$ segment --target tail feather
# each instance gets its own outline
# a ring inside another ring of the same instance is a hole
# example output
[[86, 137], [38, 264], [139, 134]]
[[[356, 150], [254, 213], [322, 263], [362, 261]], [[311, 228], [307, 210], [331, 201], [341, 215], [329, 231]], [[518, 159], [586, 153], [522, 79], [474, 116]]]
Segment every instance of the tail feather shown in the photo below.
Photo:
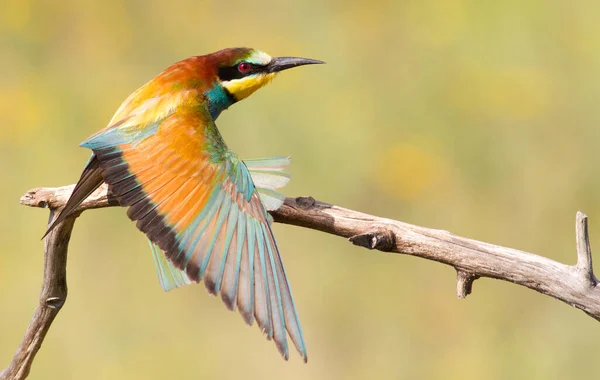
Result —
[[284, 171], [291, 163], [290, 157], [275, 157], [259, 159], [246, 159], [244, 161], [251, 175], [253, 182], [257, 189], [262, 202], [268, 211], [277, 210], [283, 203], [285, 196], [276, 190], [285, 186], [290, 181], [290, 175]]
[[100, 168], [99, 161], [95, 155], [93, 155], [86, 166], [69, 199], [63, 209], [47, 230], [42, 239], [46, 237], [58, 224], [62, 222], [75, 211], [78, 206], [93, 192], [104, 182], [102, 175], [102, 169]]

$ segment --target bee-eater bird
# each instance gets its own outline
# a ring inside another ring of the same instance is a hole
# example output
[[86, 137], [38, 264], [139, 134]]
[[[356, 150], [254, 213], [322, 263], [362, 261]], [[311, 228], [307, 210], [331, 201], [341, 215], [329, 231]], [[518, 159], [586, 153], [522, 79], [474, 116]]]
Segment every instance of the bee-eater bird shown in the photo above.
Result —
[[302, 332], [283, 264], [271, 228], [268, 212], [281, 206], [284, 196], [275, 190], [286, 184], [290, 177], [282, 170], [290, 163], [286, 157], [242, 161], [226, 145], [214, 122], [222, 111], [269, 83], [280, 71], [303, 65], [324, 63], [317, 60], [289, 57], [273, 58], [261, 51], [247, 48], [232, 48], [201, 56], [195, 56], [173, 64], [126, 99], [106, 127], [83, 142], [81, 146], [91, 149], [93, 153], [63, 210], [49, 228], [47, 234], [74, 211], [92, 192], [105, 181], [122, 206], [128, 207], [127, 215], [149, 239], [161, 286], [165, 291], [188, 284], [203, 281], [210, 294], [219, 294], [230, 311], [237, 307], [246, 323], [252, 325], [254, 320], [269, 339], [273, 339], [281, 355], [288, 360], [287, 333], [305, 362], [307, 354]]

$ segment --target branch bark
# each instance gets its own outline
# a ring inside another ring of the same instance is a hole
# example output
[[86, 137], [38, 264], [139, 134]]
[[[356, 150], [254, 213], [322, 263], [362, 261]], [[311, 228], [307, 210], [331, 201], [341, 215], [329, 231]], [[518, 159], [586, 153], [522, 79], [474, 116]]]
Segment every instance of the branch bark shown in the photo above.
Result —
[[[481, 277], [495, 278], [521, 285], [557, 299], [583, 311], [600, 322], [600, 288], [593, 272], [591, 251], [588, 233], [587, 216], [578, 211], [576, 218], [577, 265], [570, 266], [533, 254], [453, 235], [447, 231], [431, 229], [366, 214], [317, 201], [310, 197], [286, 198], [283, 207], [271, 213], [276, 222], [309, 228], [347, 238], [356, 245], [371, 249], [415, 256], [449, 265], [457, 270], [457, 298], [464, 298], [471, 293], [473, 282]], [[119, 205], [104, 184], [79, 207], [76, 214], [69, 218], [48, 235], [45, 241], [44, 277], [42, 291], [37, 309], [21, 343], [9, 367], [0, 373], [0, 380], [26, 378], [36, 355], [52, 322], [65, 302], [67, 294], [66, 271], [67, 250], [71, 233], [76, 217], [85, 210]], [[39, 188], [28, 191], [20, 200], [23, 205], [50, 209], [50, 223], [58, 210], [64, 206], [73, 189], [73, 185], [57, 188]]]

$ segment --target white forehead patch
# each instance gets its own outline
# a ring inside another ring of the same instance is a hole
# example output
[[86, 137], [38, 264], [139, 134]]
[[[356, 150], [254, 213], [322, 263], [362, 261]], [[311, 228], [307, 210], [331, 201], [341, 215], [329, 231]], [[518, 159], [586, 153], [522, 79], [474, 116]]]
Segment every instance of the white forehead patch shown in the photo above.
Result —
[[272, 59], [272, 57], [265, 53], [261, 51], [257, 50], [255, 50], [252, 54], [247, 60], [248, 62], [259, 65], [266, 65], [270, 63]]

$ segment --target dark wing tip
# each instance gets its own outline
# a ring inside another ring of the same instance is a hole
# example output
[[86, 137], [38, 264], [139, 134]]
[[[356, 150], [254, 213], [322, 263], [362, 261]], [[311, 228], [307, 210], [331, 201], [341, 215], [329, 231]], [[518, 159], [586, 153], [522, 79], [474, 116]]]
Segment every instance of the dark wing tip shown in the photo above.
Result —
[[308, 358], [306, 350], [306, 348], [302, 349], [301, 349], [297, 346], [296, 345], [296, 349], [298, 353], [299, 353], [302, 358], [304, 363], [306, 363], [308, 362]]
[[48, 227], [46, 231], [43, 236], [42, 236], [40, 240], [44, 240], [47, 236], [55, 227], [56, 226], [54, 222], [50, 227]]
[[288, 347], [285, 341], [285, 340], [281, 342], [277, 340], [274, 340], [276, 345], [277, 349], [284, 360], [288, 361], [289, 359], [289, 352]]
[[207, 290], [211, 295], [216, 296], [217, 292], [215, 280], [214, 282], [212, 278], [209, 278], [209, 276], [205, 276], [204, 279], [204, 283]]
[[225, 305], [230, 311], [234, 311], [235, 309], [235, 299], [233, 299], [225, 292], [221, 292], [221, 298]]
[[243, 309], [238, 307], [238, 309], [244, 321], [247, 325], [252, 326], [254, 322], [254, 317], [252, 312], [247, 312], [243, 311]]
[[[189, 279], [193, 282], [197, 283], [200, 281], [199, 274], [199, 268], [196, 266], [188, 266], [184, 268]], [[178, 263], [176, 259], [175, 263]]]

